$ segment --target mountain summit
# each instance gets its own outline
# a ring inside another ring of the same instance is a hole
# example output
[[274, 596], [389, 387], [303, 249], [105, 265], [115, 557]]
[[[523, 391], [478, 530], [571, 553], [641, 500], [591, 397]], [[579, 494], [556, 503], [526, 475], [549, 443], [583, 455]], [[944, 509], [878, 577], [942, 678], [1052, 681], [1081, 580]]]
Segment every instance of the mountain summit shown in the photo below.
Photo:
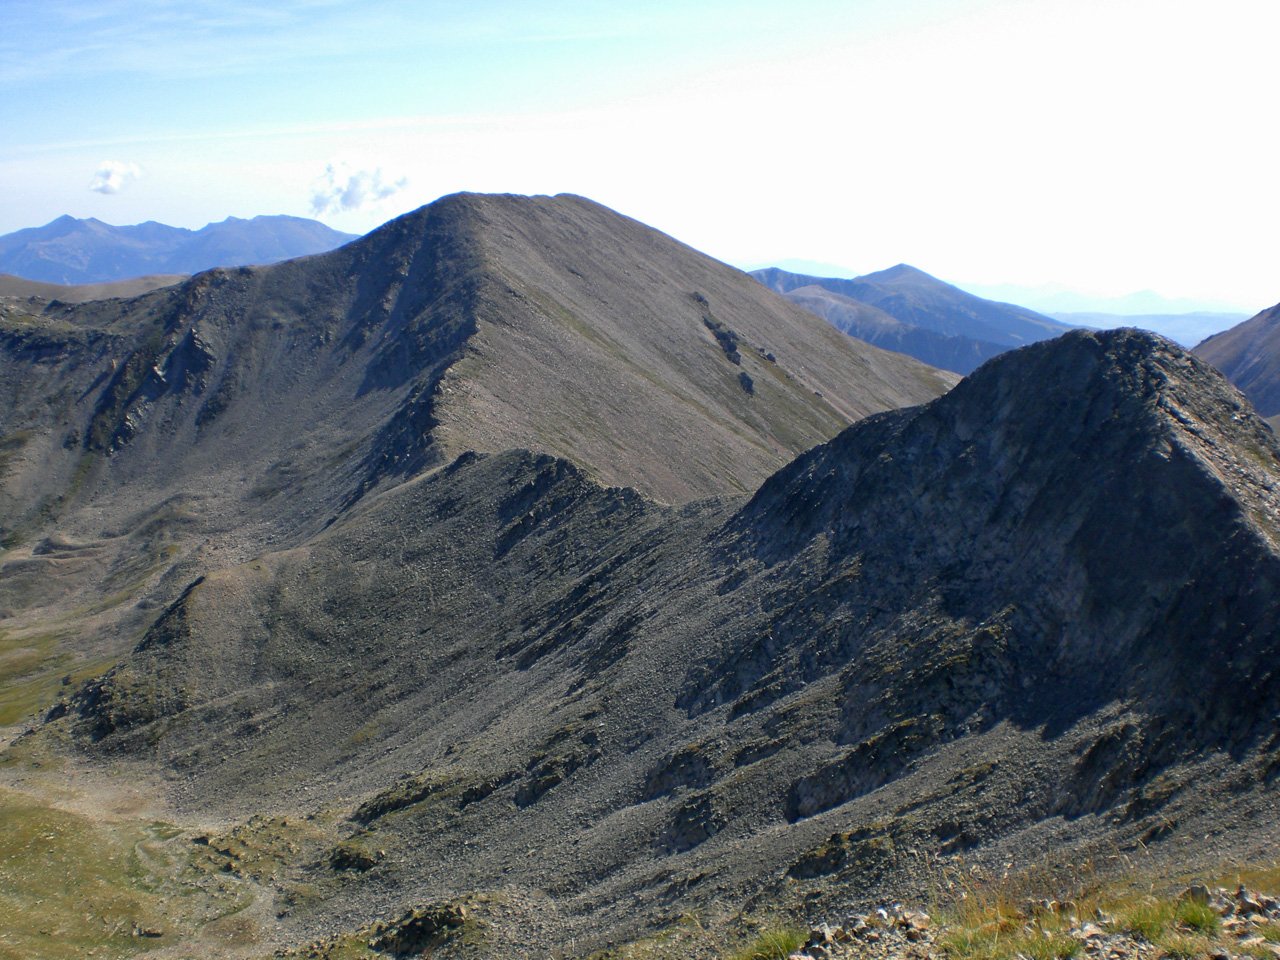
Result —
[[[0, 804], [8, 842], [23, 869], [52, 849], [70, 877], [60, 923], [86, 945], [156, 939], [174, 956], [308, 955], [583, 956], [649, 937], [689, 956], [680, 933], [722, 934], [746, 915], [822, 916], [922, 888], [936, 868], [1002, 872], [1009, 863], [1075, 864], [1138, 852], [1153, 868], [1179, 874], [1274, 850], [1280, 743], [1280, 442], [1237, 390], [1199, 358], [1142, 331], [1074, 332], [1001, 354], [962, 379], [848, 337], [738, 272], [585, 198], [451, 195], [332, 252], [264, 267], [213, 270], [134, 298], [67, 303], [23, 295], [0, 298]], [[49, 907], [25, 892], [20, 952], [40, 954]], [[874, 283], [919, 292], [924, 281], [901, 268]], [[102, 905], [106, 877], [128, 895]]]
[[[933, 398], [955, 379], [904, 357], [857, 344], [774, 296], [742, 274], [626, 217], [578, 197], [534, 198], [455, 195], [406, 216], [337, 251], [267, 267], [212, 271], [136, 299], [73, 305], [11, 301], [0, 354], [5, 384], [37, 384], [9, 393], [0, 430], [20, 436], [23, 452], [6, 486], [0, 521], [7, 531], [37, 523], [47, 496], [103, 501], [123, 485], [151, 490], [156, 503], [182, 489], [280, 518], [272, 494], [298, 482], [307, 493], [288, 507], [321, 520], [388, 478], [403, 479], [464, 452], [522, 446], [568, 457], [607, 483], [628, 484], [666, 501], [751, 489], [792, 456], [868, 413]], [[46, 406], [54, 397], [72, 397], [51, 422]]]
[[0, 544], [0, 612], [24, 624], [43, 623], [51, 608], [98, 613], [59, 627], [58, 655], [74, 666], [123, 650], [131, 630], [140, 630], [195, 577], [275, 545], [304, 541], [376, 495], [446, 465], [465, 452], [523, 448], [568, 459], [588, 477], [670, 503], [753, 490], [773, 470], [863, 415], [933, 398], [956, 382], [951, 375], [853, 341], [734, 270], [636, 222], [582, 198], [455, 195], [407, 215], [336, 251], [265, 267], [213, 270], [140, 297], [76, 303], [0, 297]]

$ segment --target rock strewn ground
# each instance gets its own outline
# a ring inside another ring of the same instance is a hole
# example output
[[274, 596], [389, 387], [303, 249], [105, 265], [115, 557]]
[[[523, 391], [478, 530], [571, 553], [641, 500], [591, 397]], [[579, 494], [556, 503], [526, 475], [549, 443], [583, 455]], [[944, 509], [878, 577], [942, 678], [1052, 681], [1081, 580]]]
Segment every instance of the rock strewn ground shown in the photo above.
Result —
[[1239, 887], [1234, 891], [1195, 883], [1174, 900], [1140, 899], [1132, 913], [1082, 910], [1075, 903], [1046, 900], [1026, 902], [1015, 918], [1006, 917], [989, 921], [1002, 926], [1006, 946], [988, 940], [982, 928], [959, 922], [937, 922], [922, 910], [909, 909], [896, 902], [850, 917], [838, 925], [821, 924], [811, 929], [804, 948], [790, 955], [789, 960], [922, 960], [933, 957], [974, 958], [1018, 957], [1030, 960], [1084, 956], [1090, 960], [1157, 960], [1161, 958], [1207, 957], [1213, 960], [1262, 960], [1280, 956], [1280, 900]]

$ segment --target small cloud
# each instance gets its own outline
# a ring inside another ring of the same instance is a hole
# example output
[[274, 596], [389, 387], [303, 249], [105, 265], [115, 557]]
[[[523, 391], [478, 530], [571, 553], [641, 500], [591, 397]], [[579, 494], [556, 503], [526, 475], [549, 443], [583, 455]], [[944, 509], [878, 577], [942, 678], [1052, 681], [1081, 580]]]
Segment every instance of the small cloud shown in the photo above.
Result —
[[112, 160], [105, 160], [100, 165], [89, 185], [90, 190], [104, 194], [115, 194], [119, 192], [133, 180], [138, 178], [141, 174], [141, 169], [137, 164]]
[[393, 181], [386, 177], [381, 168], [354, 170], [345, 163], [327, 164], [324, 174], [313, 189], [311, 204], [313, 212], [318, 215], [328, 212], [352, 211], [372, 205], [393, 195], [407, 186], [407, 178], [401, 177]]

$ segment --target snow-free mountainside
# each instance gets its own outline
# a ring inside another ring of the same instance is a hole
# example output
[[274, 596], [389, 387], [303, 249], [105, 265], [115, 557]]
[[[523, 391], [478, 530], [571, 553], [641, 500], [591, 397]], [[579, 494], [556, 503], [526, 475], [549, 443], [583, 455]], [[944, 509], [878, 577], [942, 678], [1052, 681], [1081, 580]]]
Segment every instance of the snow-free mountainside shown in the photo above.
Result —
[[800, 306], [820, 316], [842, 331], [884, 348], [906, 353], [929, 364], [967, 375], [981, 363], [1009, 349], [1059, 335], [1072, 327], [1022, 307], [982, 299], [907, 265], [903, 264], [853, 279], [832, 278], [801, 275], [774, 268], [753, 271], [752, 276]]
[[334, 252], [271, 266], [212, 271], [131, 299], [53, 302], [28, 293], [0, 298], [0, 817], [0, 949], [14, 956], [157, 955], [229, 957], [719, 957], [763, 928], [839, 917], [896, 899], [926, 906], [957, 876], [970, 883], [1031, 867], [1163, 880], [1271, 860], [1280, 831], [1274, 785], [1280, 765], [1280, 442], [1243, 395], [1198, 356], [1139, 330], [1075, 331], [1000, 354], [963, 379], [852, 338], [737, 271], [584, 198], [457, 195], [405, 216]]

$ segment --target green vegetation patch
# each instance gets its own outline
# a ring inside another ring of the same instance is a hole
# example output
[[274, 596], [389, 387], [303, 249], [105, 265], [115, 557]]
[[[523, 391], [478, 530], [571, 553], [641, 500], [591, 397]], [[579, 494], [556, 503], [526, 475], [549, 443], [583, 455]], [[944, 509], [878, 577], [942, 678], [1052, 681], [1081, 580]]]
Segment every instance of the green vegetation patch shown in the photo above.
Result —
[[1133, 901], [1117, 904], [1114, 913], [1114, 926], [1124, 932], [1141, 937], [1151, 943], [1157, 943], [1175, 922], [1177, 904], [1168, 898], [1143, 897]]
[[[1080, 954], [1085, 947], [1083, 930], [1093, 927], [1092, 936], [1119, 936], [1155, 947], [1155, 955], [1181, 960], [1224, 953], [1256, 955], [1262, 960], [1275, 960], [1267, 943], [1280, 942], [1280, 924], [1258, 918], [1242, 928], [1237, 921], [1224, 923], [1221, 903], [1212, 903], [1193, 891], [1200, 883], [1182, 893], [1175, 892], [1187, 882], [1131, 874], [1127, 879], [1105, 878], [1093, 872], [1091, 865], [1067, 877], [1034, 872], [975, 882], [959, 871], [944, 872], [941, 879], [946, 891], [931, 910], [940, 922], [936, 945], [952, 960], [1059, 960]], [[1227, 896], [1226, 890], [1237, 885], [1272, 890], [1280, 879], [1280, 868], [1233, 870], [1215, 896]]]
[[967, 960], [1010, 960], [1019, 956], [1035, 960], [1065, 960], [1083, 952], [1083, 944], [1063, 932], [1039, 927], [1028, 929], [1002, 930], [999, 924], [988, 924], [977, 927], [961, 927], [945, 933], [939, 940], [939, 945], [947, 956]]
[[17, 724], [52, 705], [62, 690], [70, 688], [96, 675], [106, 667], [107, 661], [78, 661], [61, 646], [62, 635], [54, 632], [24, 633], [13, 631], [0, 631], [0, 727]]
[[237, 893], [194, 868], [187, 857], [190, 844], [165, 824], [139, 821], [107, 822], [44, 806], [22, 794], [0, 788], [0, 931], [0, 960], [82, 958], [92, 950], [111, 956], [127, 956], [171, 945], [199, 926], [244, 906]]
[[1220, 916], [1211, 906], [1193, 899], [1183, 899], [1177, 902], [1175, 913], [1175, 919], [1177, 923], [1199, 934], [1212, 937], [1218, 935], [1222, 925]]
[[783, 926], [770, 928], [763, 931], [750, 942], [730, 956], [730, 960], [784, 960], [805, 945], [806, 932], [796, 927]]

